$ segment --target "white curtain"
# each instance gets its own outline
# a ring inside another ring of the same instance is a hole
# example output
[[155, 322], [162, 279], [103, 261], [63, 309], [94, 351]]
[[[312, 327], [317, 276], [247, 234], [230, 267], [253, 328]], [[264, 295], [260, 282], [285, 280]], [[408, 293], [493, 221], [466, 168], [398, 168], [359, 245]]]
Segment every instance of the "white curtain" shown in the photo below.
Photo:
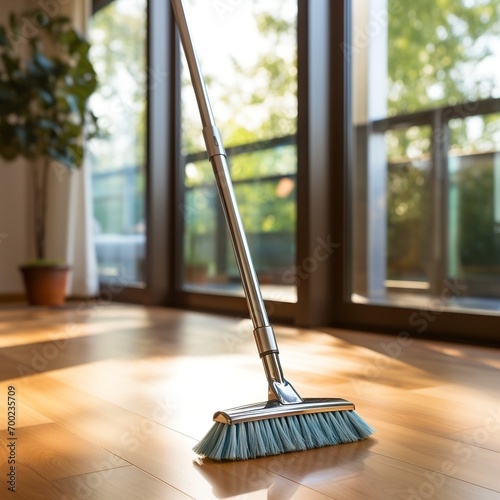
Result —
[[[50, 169], [47, 238], [46, 256], [67, 262], [73, 267], [67, 290], [68, 295], [78, 297], [88, 297], [96, 294], [98, 290], [97, 264], [93, 236], [93, 222], [90, 165], [86, 159], [81, 168], [69, 171], [60, 165], [53, 163]], [[46, 2], [47, 9], [52, 8], [52, 15], [65, 15], [72, 19], [73, 26], [81, 33], [85, 33], [91, 11], [91, 0], [59, 0], [55, 2]]]

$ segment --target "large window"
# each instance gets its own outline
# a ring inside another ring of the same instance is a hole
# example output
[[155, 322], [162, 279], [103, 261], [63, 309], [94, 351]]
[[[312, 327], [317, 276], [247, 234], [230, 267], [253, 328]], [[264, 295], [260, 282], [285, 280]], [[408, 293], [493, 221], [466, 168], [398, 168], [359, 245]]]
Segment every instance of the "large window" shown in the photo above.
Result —
[[122, 283], [133, 286], [142, 286], [145, 281], [146, 228], [145, 211], [146, 131], [146, 14], [147, 0], [114, 0], [94, 14], [90, 25], [91, 57], [98, 75], [99, 89], [92, 98], [91, 107], [98, 118], [103, 137], [92, 141], [89, 148], [92, 171], [93, 203], [95, 238], [100, 278], [101, 282], [118, 279]]
[[498, 21], [500, 2], [496, 0], [446, 0], [441, 2], [400, 0], [354, 0], [352, 6], [352, 35], [344, 50], [352, 64], [352, 128], [350, 214], [350, 254], [349, 299], [356, 303], [467, 310], [476, 309], [500, 311], [500, 25]]
[[[190, 0], [185, 2], [195, 44], [207, 82], [216, 120], [226, 146], [237, 199], [250, 248], [265, 298], [287, 302], [296, 302], [296, 290], [294, 284], [284, 283], [283, 274], [295, 264], [297, 147], [296, 142], [297, 118], [297, 0], [287, 0], [260, 2], [207, 2], [203, 0]], [[201, 133], [200, 119], [185, 63], [182, 78], [182, 151], [185, 169], [183, 199], [180, 207], [183, 223], [182, 284], [183, 290], [242, 295], [240, 279], [217, 194], [210, 165], [206, 158]]]

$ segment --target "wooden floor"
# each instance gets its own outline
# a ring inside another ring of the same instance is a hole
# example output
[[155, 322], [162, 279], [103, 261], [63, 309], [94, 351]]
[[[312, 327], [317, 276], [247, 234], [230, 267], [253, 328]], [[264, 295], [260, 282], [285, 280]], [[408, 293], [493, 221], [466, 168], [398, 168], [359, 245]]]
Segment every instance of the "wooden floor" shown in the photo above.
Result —
[[[304, 397], [342, 397], [354, 401], [358, 413], [377, 429], [373, 437], [361, 442], [235, 463], [204, 463], [190, 449], [210, 427], [213, 411], [265, 399], [266, 385], [246, 321], [172, 310], [113, 305], [93, 308], [71, 307], [61, 311], [20, 308], [0, 309], [0, 497], [19, 500], [54, 499], [224, 499], [377, 500], [414, 499], [487, 500], [500, 499], [500, 354], [498, 350], [330, 329], [315, 331], [276, 326], [285, 374]], [[14, 442], [8, 432], [8, 389], [15, 390], [16, 418]], [[8, 492], [10, 448], [14, 448], [16, 494]]]

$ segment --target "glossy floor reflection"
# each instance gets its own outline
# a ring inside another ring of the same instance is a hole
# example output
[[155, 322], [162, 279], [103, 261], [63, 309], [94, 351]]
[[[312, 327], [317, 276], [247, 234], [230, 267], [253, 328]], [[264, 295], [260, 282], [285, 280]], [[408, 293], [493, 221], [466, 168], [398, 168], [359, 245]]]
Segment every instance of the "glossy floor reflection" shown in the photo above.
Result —
[[[311, 498], [327, 498], [320, 494], [315, 497], [313, 491], [317, 489], [319, 494], [323, 488], [326, 492], [336, 482], [362, 475], [364, 467], [364, 460], [370, 456], [368, 452], [373, 443], [373, 438], [363, 441], [346, 445], [341, 445], [256, 459], [251, 461], [227, 462], [224, 468], [217, 463], [209, 460], [198, 459], [194, 462], [201, 475], [211, 483], [214, 497], [223, 499], [228, 498], [241, 497], [257, 491], [266, 490], [268, 499], [296, 498], [296, 495], [305, 492], [304, 486], [310, 489]], [[283, 476], [287, 476], [287, 482]]]

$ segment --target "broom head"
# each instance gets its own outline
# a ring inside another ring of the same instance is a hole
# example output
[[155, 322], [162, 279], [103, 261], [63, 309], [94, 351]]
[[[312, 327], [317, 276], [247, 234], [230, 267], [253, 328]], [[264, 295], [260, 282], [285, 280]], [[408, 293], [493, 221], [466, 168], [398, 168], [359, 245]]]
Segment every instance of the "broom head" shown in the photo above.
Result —
[[342, 399], [307, 398], [299, 403], [284, 404], [275, 400], [239, 407], [215, 413], [214, 418], [215, 423], [207, 434], [193, 449], [201, 456], [214, 460], [241, 460], [276, 455], [283, 453], [310, 449], [362, 440], [375, 432], [354, 410], [354, 404]]

